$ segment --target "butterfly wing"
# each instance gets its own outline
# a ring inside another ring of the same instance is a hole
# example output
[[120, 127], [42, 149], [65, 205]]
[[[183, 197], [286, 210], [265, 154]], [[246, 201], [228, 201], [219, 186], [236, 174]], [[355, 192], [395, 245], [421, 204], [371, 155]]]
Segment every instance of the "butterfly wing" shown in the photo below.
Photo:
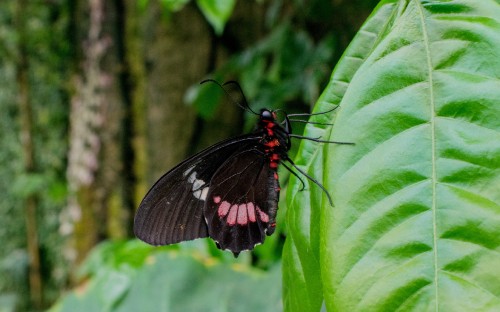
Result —
[[269, 167], [269, 160], [260, 146], [251, 149], [241, 150], [226, 161], [213, 176], [205, 207], [205, 215], [209, 236], [217, 242], [219, 248], [231, 250], [235, 255], [244, 250], [252, 250], [255, 245], [263, 242], [266, 235], [271, 235], [274, 231], [279, 195], [279, 183], [276, 169]]
[[144, 198], [139, 207], [134, 222], [134, 233], [140, 239], [152, 245], [166, 245], [208, 236], [208, 231], [203, 211], [203, 207], [210, 188], [210, 181], [215, 173], [228, 158], [242, 148], [249, 148], [258, 142], [259, 138], [253, 135], [246, 135], [221, 142], [195, 155], [184, 161], [165, 174], [157, 181]]

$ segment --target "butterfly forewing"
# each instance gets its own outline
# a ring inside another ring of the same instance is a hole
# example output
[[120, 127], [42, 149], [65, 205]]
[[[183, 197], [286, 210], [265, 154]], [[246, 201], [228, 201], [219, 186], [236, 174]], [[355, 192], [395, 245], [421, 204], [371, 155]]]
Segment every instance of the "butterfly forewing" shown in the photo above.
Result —
[[184, 161], [161, 177], [151, 189], [140, 204], [134, 223], [134, 231], [136, 236], [147, 243], [154, 245], [165, 245], [208, 236], [208, 231], [203, 211], [204, 204], [209, 192], [211, 178], [226, 160], [235, 153], [240, 151], [242, 147], [248, 149], [255, 145], [258, 140], [255, 136], [249, 135], [224, 141], [205, 150]]
[[[180, 183], [180, 180], [172, 180], [167, 177], [165, 177], [158, 182], [152, 190], [158, 190], [151, 193], [143, 201], [140, 206], [135, 220], [134, 229], [136, 236], [147, 243], [154, 245], [165, 245], [207, 236], [207, 231], [203, 216], [200, 212], [203, 202], [193, 196], [191, 185]], [[187, 217], [191, 218], [188, 223]]]
[[205, 215], [208, 227], [209, 236], [216, 241], [221, 249], [227, 249], [236, 254], [243, 250], [253, 249], [255, 245], [263, 242], [266, 235], [271, 235], [274, 230], [279, 193], [279, 185], [275, 169], [269, 167], [269, 162], [260, 146], [251, 149], [241, 150], [227, 160], [215, 174], [212, 180], [205, 207]]

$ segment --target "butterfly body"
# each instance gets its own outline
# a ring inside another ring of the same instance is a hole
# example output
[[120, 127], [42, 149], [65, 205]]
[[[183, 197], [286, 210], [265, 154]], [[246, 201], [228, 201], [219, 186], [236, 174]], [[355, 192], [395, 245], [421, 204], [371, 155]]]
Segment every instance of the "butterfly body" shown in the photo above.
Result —
[[276, 113], [263, 108], [259, 115], [259, 121], [253, 133], [223, 141], [185, 160], [161, 177], [151, 189], [140, 204], [134, 223], [134, 231], [137, 237], [151, 245], [166, 245], [204, 237], [211, 237], [220, 249], [230, 250], [235, 256], [244, 250], [250, 250], [265, 240], [266, 235], [270, 235], [274, 232], [280, 189], [277, 171], [280, 162], [288, 157], [287, 153], [291, 146], [290, 137], [291, 128], [289, 120], [286, 116], [282, 126], [277, 120]]

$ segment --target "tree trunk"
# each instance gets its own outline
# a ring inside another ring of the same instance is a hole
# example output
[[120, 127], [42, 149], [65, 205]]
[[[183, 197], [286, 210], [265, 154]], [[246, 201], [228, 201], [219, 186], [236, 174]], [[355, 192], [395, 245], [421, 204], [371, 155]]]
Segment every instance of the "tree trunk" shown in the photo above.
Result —
[[[15, 16], [18, 35], [18, 58], [16, 72], [16, 77], [18, 89], [18, 101], [20, 117], [20, 135], [24, 159], [24, 170], [27, 175], [35, 173], [35, 155], [33, 137], [33, 125], [32, 110], [30, 98], [30, 93], [28, 54], [26, 44], [27, 40], [26, 23], [25, 16], [23, 12], [27, 5], [27, 0], [19, 0], [16, 4], [16, 9]], [[30, 194], [25, 200], [25, 221], [27, 237], [26, 237], [29, 260], [29, 281], [31, 302], [33, 309], [41, 309], [43, 302], [43, 296], [42, 281], [40, 269], [40, 257], [37, 218], [37, 198], [35, 194]]]
[[126, 79], [122, 85], [124, 91], [127, 95], [128, 99], [126, 106], [127, 115], [130, 121], [128, 135], [124, 135], [133, 153], [132, 159], [125, 156], [124, 161], [125, 165], [123, 170], [134, 174], [132, 179], [135, 183], [131, 187], [125, 186], [123, 190], [133, 197], [133, 207], [129, 223], [129, 233], [132, 234], [133, 216], [135, 209], [147, 190], [148, 185], [147, 178], [147, 166], [146, 162], [147, 158], [146, 129], [146, 111], [145, 92], [146, 84], [145, 79], [144, 54], [146, 49], [143, 48], [144, 44], [142, 29], [142, 19], [138, 13], [138, 1], [134, 0], [126, 0], [124, 8], [124, 20], [122, 32], [123, 36], [124, 64], [124, 68], [127, 68]]
[[146, 40], [144, 44], [146, 63], [147, 140], [148, 144], [147, 156], [149, 186], [165, 172], [185, 157], [189, 150], [196, 123], [196, 116], [192, 109], [184, 105], [183, 98], [188, 87], [199, 82], [208, 70], [211, 35], [205, 21], [193, 3], [188, 4], [181, 11], [165, 16], [159, 1], [150, 1], [147, 19], [150, 25], [146, 28]]
[[[67, 254], [75, 265], [79, 264], [91, 249], [104, 235], [106, 222], [106, 208], [104, 203], [108, 193], [108, 188], [102, 188], [104, 181], [108, 182], [116, 171], [117, 164], [109, 161], [103, 162], [102, 155], [113, 153], [116, 123], [120, 110], [116, 111], [116, 98], [109, 98], [113, 77], [102, 68], [106, 54], [110, 46], [110, 38], [104, 35], [105, 9], [105, 0], [90, 0], [87, 7], [82, 6], [82, 1], [75, 8], [78, 15], [85, 14], [85, 10], [89, 9], [89, 18], [88, 23], [81, 23], [84, 19], [79, 16], [80, 22], [76, 27], [84, 27], [88, 25], [83, 46], [81, 74], [77, 74], [75, 81], [75, 93], [72, 99], [70, 115], [70, 133], [68, 167], [68, 180], [70, 192], [69, 205], [63, 216], [62, 233], [71, 234], [70, 245]], [[104, 167], [105, 163], [111, 167]]]

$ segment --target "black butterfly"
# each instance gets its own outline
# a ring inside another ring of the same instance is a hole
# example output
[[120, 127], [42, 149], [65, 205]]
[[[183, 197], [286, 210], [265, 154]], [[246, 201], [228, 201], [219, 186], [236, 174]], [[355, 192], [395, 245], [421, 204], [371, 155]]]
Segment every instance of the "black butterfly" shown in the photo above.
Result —
[[226, 140], [212, 146], [180, 163], [160, 178], [149, 191], [141, 203], [135, 217], [134, 226], [135, 235], [140, 239], [152, 245], [166, 245], [208, 236], [216, 242], [218, 248], [231, 251], [236, 257], [242, 250], [252, 250], [256, 245], [264, 242], [266, 235], [271, 235], [275, 230], [280, 188], [277, 171], [278, 166], [282, 164], [295, 175], [297, 174], [282, 161], [286, 161], [294, 168], [320, 186], [331, 200], [324, 187], [297, 167], [288, 156], [292, 137], [317, 141], [344, 144], [344, 142], [332, 142], [291, 134], [291, 121], [306, 121], [290, 119], [291, 116], [310, 115], [306, 114], [284, 115], [283, 123], [277, 121], [277, 112], [263, 108], [258, 114], [250, 109], [237, 82], [228, 82], [220, 86], [231, 96], [231, 92], [236, 90], [241, 96], [237, 103], [241, 108], [260, 116], [254, 132]]

